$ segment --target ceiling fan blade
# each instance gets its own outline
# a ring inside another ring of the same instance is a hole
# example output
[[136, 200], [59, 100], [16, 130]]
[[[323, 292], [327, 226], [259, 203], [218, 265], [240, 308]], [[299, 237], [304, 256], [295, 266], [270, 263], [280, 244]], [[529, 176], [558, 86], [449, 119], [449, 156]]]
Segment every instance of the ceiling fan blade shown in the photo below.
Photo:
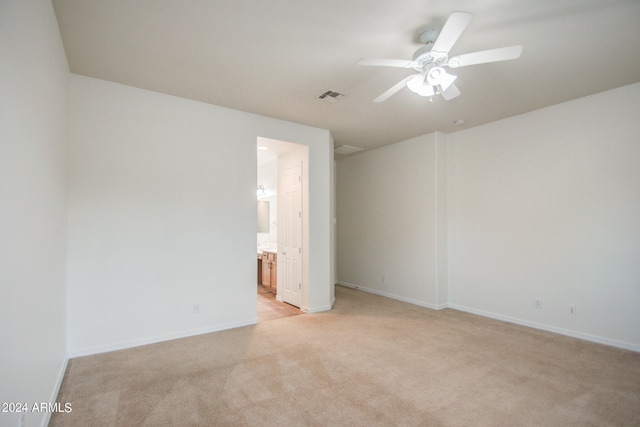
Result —
[[482, 51], [456, 56], [449, 59], [448, 64], [449, 67], [454, 68], [462, 67], [471, 65], [515, 59], [520, 57], [523, 48], [520, 44], [508, 47], [500, 48]]
[[460, 91], [455, 84], [452, 83], [446, 90], [442, 90], [440, 86], [440, 92], [444, 99], [448, 101], [460, 95], [461, 93]]
[[377, 98], [373, 101], [377, 103], [382, 102], [389, 98], [391, 96], [398, 92], [403, 88], [406, 86], [406, 82], [414, 76], [415, 76], [415, 74], [411, 74], [413, 75], [408, 76], [377, 97]]
[[444, 53], [448, 53], [461, 35], [469, 23], [472, 17], [472, 14], [465, 12], [453, 12], [447, 20], [431, 49], [432, 51]]
[[392, 67], [409, 68], [413, 68], [414, 61], [408, 60], [386, 59], [380, 58], [361, 58], [357, 63], [358, 65], [373, 66], [383, 66]]

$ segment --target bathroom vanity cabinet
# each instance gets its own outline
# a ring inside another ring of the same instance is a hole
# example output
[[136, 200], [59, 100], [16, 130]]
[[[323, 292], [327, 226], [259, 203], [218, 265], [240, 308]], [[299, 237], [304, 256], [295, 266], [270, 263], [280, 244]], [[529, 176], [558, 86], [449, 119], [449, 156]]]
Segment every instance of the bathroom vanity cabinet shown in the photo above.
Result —
[[261, 262], [258, 263], [261, 274], [259, 272], [258, 276], [261, 283], [266, 289], [274, 293], [277, 293], [277, 254], [274, 252], [263, 252], [261, 255]]

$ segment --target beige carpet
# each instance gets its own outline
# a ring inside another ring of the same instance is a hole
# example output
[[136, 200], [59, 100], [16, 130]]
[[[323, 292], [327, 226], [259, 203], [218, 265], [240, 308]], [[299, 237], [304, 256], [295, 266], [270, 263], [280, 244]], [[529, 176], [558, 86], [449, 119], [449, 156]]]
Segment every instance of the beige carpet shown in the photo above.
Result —
[[640, 354], [604, 346], [450, 310], [435, 311], [336, 286], [337, 303], [331, 312], [303, 315], [262, 322], [252, 326], [99, 355], [73, 359], [69, 363], [58, 401], [73, 404], [71, 414], [54, 414], [50, 426], [280, 426], [297, 425], [322, 426], [584, 426], [640, 426]]

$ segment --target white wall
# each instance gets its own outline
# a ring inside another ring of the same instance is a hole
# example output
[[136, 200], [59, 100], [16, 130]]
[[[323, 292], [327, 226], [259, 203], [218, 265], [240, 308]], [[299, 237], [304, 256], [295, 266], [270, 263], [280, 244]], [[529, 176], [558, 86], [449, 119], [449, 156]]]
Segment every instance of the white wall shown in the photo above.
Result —
[[[334, 301], [334, 253], [335, 249], [333, 235], [334, 226], [333, 203], [335, 189], [333, 185], [334, 164], [333, 157], [334, 142], [331, 136], [327, 131], [328, 144], [318, 145], [309, 145], [308, 156], [309, 161], [308, 174], [309, 191], [308, 198], [309, 250], [308, 254], [309, 280], [309, 301], [306, 307], [309, 312], [316, 312], [330, 310]], [[282, 140], [295, 142], [295, 140], [279, 138]], [[317, 178], [320, 173], [322, 180]]]
[[[640, 169], [640, 83], [628, 86], [448, 135], [449, 177], [449, 270], [450, 302], [454, 307], [640, 351]], [[568, 315], [568, 304], [576, 305], [577, 315]], [[542, 309], [534, 308], [536, 298], [543, 301]]]
[[338, 283], [432, 308], [440, 308], [446, 301], [446, 267], [446, 252], [438, 249], [438, 238], [446, 239], [446, 198], [442, 181], [446, 175], [446, 159], [442, 134], [430, 134], [344, 158], [337, 162], [337, 267]]
[[[25, 402], [30, 403], [54, 401], [66, 364], [65, 276], [66, 229], [65, 176], [65, 151], [67, 112], [68, 67], [51, 1], [0, 1], [0, 292], [0, 402]], [[26, 413], [25, 426], [46, 425], [49, 413]], [[19, 414], [0, 413], [0, 425], [19, 426]]]
[[[255, 252], [256, 242], [256, 137], [260, 136], [303, 144], [309, 146], [311, 196], [320, 205], [331, 193], [330, 164], [332, 145], [328, 131], [254, 115], [72, 74], [70, 104], [68, 305], [69, 321], [69, 348], [72, 354], [87, 354], [256, 322]], [[330, 270], [331, 252], [329, 239], [318, 237], [330, 234], [330, 205], [328, 200], [311, 222], [311, 246], [318, 256], [311, 261], [310, 269]], [[328, 274], [314, 277], [312, 288], [330, 290], [331, 283]], [[328, 305], [328, 298], [309, 301], [313, 309]], [[193, 303], [200, 305], [201, 314], [193, 314]]]
[[[595, 341], [640, 351], [640, 166], [640, 83], [451, 134], [427, 135], [341, 159], [337, 166], [338, 283], [429, 307], [451, 307]], [[575, 305], [576, 315], [568, 315], [568, 305]], [[535, 309], [535, 300], [542, 300], [543, 308]]]

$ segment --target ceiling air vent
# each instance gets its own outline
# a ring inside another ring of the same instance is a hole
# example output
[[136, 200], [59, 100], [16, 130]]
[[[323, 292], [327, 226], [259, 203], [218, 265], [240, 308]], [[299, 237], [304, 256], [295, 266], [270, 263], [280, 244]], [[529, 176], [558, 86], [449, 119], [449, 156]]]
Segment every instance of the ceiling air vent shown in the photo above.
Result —
[[348, 145], [342, 145], [338, 147], [333, 151], [337, 154], [346, 155], [355, 153], [363, 150], [362, 148], [350, 146]]
[[344, 97], [345, 97], [345, 95], [334, 91], [329, 90], [318, 96], [318, 99], [327, 102], [333, 103]]

